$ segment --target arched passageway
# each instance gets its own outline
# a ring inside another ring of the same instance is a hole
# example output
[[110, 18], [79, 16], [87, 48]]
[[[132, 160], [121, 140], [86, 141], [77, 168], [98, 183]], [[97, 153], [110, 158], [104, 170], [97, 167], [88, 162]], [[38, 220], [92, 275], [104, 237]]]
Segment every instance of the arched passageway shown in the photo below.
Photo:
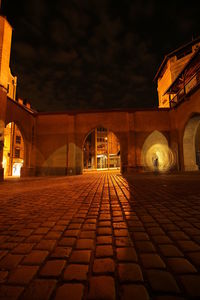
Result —
[[107, 129], [102, 127], [98, 127], [91, 131], [87, 136], [84, 142], [83, 149], [83, 170], [92, 170], [96, 169], [100, 170], [109, 169], [120, 169], [120, 144], [115, 134]]
[[163, 134], [156, 130], [149, 135], [145, 141], [142, 150], [142, 155], [141, 157], [142, 163], [144, 170], [149, 171], [159, 171], [164, 172], [169, 170], [173, 167], [174, 163], [174, 157], [172, 152], [169, 148], [167, 139], [166, 138]]
[[183, 138], [183, 147], [184, 163], [184, 167], [185, 171], [192, 171], [199, 170], [200, 168], [200, 115], [196, 115], [189, 120], [185, 128]]
[[20, 130], [17, 125], [13, 122], [12, 122], [8, 124], [4, 130], [4, 140], [3, 155], [3, 159], [4, 177], [20, 177], [21, 173], [21, 169], [24, 163], [24, 140]]

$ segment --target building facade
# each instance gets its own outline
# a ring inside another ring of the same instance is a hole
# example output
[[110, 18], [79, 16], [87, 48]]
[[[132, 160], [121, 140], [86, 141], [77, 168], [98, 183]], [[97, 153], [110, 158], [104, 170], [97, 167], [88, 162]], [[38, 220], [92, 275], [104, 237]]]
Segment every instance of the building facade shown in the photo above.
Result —
[[[98, 161], [100, 166], [108, 166], [108, 162], [117, 164], [117, 157], [120, 153], [120, 167], [122, 172], [131, 171], [153, 171], [158, 168], [161, 172], [178, 171], [199, 171], [200, 159], [200, 104], [199, 69], [200, 53], [199, 49], [200, 39], [194, 40], [166, 56], [156, 75], [159, 100], [159, 107], [155, 109], [91, 111], [86, 112], [72, 111], [49, 113], [39, 113], [31, 109], [30, 105], [16, 98], [16, 87], [17, 79], [10, 74], [10, 57], [12, 29], [6, 18], [1, 16], [0, 21], [0, 154], [0, 175], [1, 181], [6, 173], [3, 167], [6, 148], [6, 128], [8, 124], [15, 124], [23, 142], [23, 151], [21, 151], [21, 176], [64, 175], [80, 174], [93, 163], [93, 168], [98, 168]], [[109, 142], [104, 143], [109, 136], [109, 140], [116, 139], [111, 146]], [[104, 129], [103, 134], [97, 134], [100, 128]], [[14, 137], [13, 147], [16, 148], [16, 137]], [[93, 131], [90, 141], [86, 140]], [[109, 153], [108, 148], [113, 148]], [[103, 138], [104, 142], [99, 139]]]

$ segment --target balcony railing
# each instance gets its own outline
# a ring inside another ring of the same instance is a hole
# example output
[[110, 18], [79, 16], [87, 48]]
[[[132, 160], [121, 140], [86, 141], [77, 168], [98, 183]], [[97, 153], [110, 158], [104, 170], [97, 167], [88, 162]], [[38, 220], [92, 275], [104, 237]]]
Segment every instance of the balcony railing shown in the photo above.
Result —
[[[184, 98], [200, 85], [200, 67], [193, 76], [183, 82], [183, 87], [179, 89], [178, 93], [174, 94], [171, 94], [169, 95], [170, 99], [169, 98], [170, 103], [170, 107], [172, 108], [174, 107], [184, 100]], [[171, 98], [172, 96], [173, 95], [173, 98]]]

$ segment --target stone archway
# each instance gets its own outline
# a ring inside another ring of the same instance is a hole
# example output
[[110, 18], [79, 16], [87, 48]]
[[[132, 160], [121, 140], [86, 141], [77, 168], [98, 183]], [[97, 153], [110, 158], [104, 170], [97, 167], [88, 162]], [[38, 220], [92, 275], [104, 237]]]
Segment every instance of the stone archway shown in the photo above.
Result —
[[184, 167], [185, 171], [195, 171], [200, 169], [200, 115], [197, 115], [190, 118], [185, 127], [183, 138], [183, 149], [184, 163]]
[[117, 137], [113, 132], [106, 128], [99, 126], [89, 132], [84, 140], [82, 149], [83, 155], [83, 169], [86, 170], [95, 170], [95, 169], [99, 170], [110, 169], [120, 169], [121, 160], [120, 157], [120, 143]]
[[10, 177], [20, 177], [21, 175], [21, 168], [22, 168], [24, 164], [25, 154], [25, 144], [24, 139], [22, 133], [19, 128], [15, 122], [11, 122], [6, 125], [6, 126], [4, 130], [3, 159], [4, 178], [9, 176]]
[[173, 155], [169, 148], [167, 139], [166, 138], [162, 133], [156, 130], [155, 130], [148, 136], [143, 145], [142, 149], [141, 158], [141, 162], [144, 170], [149, 171], [153, 171], [157, 170], [162, 172], [167, 171], [173, 167], [174, 162]]

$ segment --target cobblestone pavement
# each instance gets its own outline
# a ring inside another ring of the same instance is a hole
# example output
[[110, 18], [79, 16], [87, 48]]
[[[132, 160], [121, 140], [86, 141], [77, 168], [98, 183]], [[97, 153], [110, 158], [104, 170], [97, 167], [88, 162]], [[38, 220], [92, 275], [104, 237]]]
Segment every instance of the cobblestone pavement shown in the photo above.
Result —
[[144, 300], [150, 299], [163, 300], [200, 299], [200, 176], [196, 175], [153, 175], [137, 175], [124, 178], [118, 173], [93, 173], [80, 176], [70, 177], [44, 178], [0, 183], [0, 299], [14, 299], [33, 300], [59, 299], [76, 300], [82, 299], [99, 300], [129, 299]]

